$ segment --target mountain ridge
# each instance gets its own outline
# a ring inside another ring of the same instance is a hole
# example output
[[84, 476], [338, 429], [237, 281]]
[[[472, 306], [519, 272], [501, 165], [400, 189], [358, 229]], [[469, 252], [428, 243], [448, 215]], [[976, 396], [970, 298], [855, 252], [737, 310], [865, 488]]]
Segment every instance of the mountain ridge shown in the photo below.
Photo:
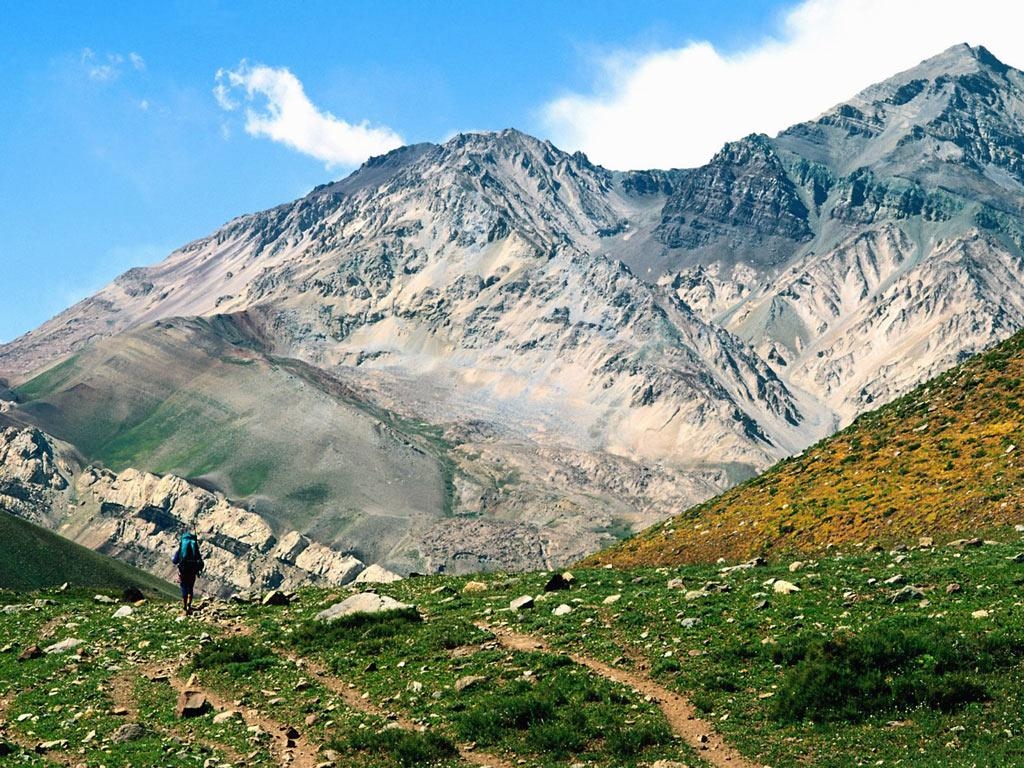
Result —
[[[77, 351], [125, 343], [143, 327], [163, 349], [175, 323], [197, 317], [226, 329], [236, 348], [321, 370], [373, 413], [389, 412], [434, 431], [452, 480], [435, 510], [454, 512], [454, 520], [521, 532], [560, 562], [607, 541], [607, 531], [646, 526], [762, 470], [1024, 326], [1024, 184], [1016, 175], [1024, 134], [1024, 74], [998, 63], [987, 51], [959, 45], [774, 138], [756, 134], [730, 143], [701, 169], [613, 172], [513, 129], [491, 134], [460, 134], [442, 145], [412, 145], [372, 159], [347, 178], [323, 185], [297, 201], [236, 219], [153, 266], [130, 270], [96, 294], [0, 350], [0, 368], [16, 387], [14, 410], [26, 415], [76, 408], [71, 392], [38, 386], [31, 373]], [[67, 387], [106, 381], [115, 400], [137, 387], [129, 367], [117, 379], [93, 367]], [[429, 562], [454, 564], [468, 545], [453, 536], [452, 551]], [[833, 158], [874, 157], [868, 166], [847, 167]], [[346, 506], [341, 491], [327, 506]]]

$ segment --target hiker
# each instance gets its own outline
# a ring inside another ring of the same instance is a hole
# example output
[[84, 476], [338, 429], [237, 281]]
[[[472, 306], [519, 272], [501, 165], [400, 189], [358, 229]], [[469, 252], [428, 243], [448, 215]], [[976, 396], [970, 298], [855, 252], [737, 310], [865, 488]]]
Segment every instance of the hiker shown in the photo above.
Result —
[[196, 577], [204, 568], [204, 563], [200, 552], [198, 539], [193, 532], [184, 532], [181, 537], [178, 547], [171, 561], [178, 567], [178, 571], [184, 610], [186, 615], [190, 615], [192, 611], [193, 595]]

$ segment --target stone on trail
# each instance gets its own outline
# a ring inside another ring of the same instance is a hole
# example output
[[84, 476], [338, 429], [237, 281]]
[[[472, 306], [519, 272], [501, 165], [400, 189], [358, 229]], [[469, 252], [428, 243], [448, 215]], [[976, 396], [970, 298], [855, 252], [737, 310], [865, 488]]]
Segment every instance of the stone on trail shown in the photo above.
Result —
[[85, 643], [83, 640], [76, 638], [68, 638], [64, 640], [53, 644], [44, 649], [45, 654], [63, 653]]
[[524, 595], [512, 600], [509, 606], [512, 611], [518, 611], [534, 607], [535, 601], [533, 597], [529, 595]]
[[65, 739], [60, 739], [38, 743], [35, 748], [35, 752], [39, 754], [44, 754], [53, 751], [66, 749], [68, 745], [68, 741]]
[[176, 709], [176, 713], [179, 718], [187, 718], [198, 717], [205, 713], [209, 706], [205, 695], [201, 691], [185, 689], [179, 695]]
[[413, 605], [400, 602], [390, 597], [370, 592], [366, 592], [353, 595], [341, 602], [333, 605], [317, 614], [315, 619], [327, 622], [349, 615], [363, 613], [371, 614], [392, 611], [414, 609]]
[[372, 564], [365, 569], [356, 576], [353, 583], [391, 583], [402, 580], [403, 577], [377, 564]]
[[241, 713], [237, 710], [226, 710], [216, 714], [213, 718], [213, 723], [219, 725], [237, 719], [241, 719]]

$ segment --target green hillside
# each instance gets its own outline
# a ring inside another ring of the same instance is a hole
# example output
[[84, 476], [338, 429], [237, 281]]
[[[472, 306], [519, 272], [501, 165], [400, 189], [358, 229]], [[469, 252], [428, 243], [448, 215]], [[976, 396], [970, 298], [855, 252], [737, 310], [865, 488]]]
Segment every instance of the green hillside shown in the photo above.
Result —
[[302, 363], [269, 357], [255, 349], [256, 343], [244, 337], [229, 317], [163, 321], [99, 342], [18, 387], [20, 418], [73, 445], [86, 459], [119, 471], [127, 467], [196, 479], [236, 500], [247, 501], [282, 529], [309, 530], [324, 541], [343, 540], [373, 561], [388, 558], [380, 542], [402, 540], [411, 526], [425, 527], [450, 511], [451, 469], [446, 446], [429, 428], [365, 406], [351, 389]]
[[[546, 591], [551, 573], [416, 578], [372, 588], [415, 608], [325, 622], [316, 615], [360, 589], [301, 590], [287, 606], [200, 601], [198, 613], [185, 620], [175, 606], [150, 600], [126, 617], [113, 617], [113, 607], [63, 593], [0, 615], [0, 718], [0, 750], [23, 765], [306, 766], [381, 768], [514, 768], [649, 768], [653, 766], [701, 768], [848, 768], [855, 765], [958, 768], [1024, 765], [1024, 606], [1017, 597], [1024, 579], [1023, 543], [1019, 535], [995, 545], [864, 552], [807, 562], [793, 573], [785, 563], [725, 570], [716, 565], [631, 569], [577, 569], [566, 589]], [[184, 690], [200, 691], [207, 702], [188, 720], [176, 716], [175, 705]], [[54, 653], [19, 661], [25, 649], [72, 639], [79, 641], [73, 654]], [[510, 609], [520, 596], [532, 596], [533, 606]]]
[[740, 560], [762, 554], [819, 552], [828, 546], [856, 543], [914, 541], [921, 535], [941, 541], [1024, 523], [1024, 333], [1019, 333], [986, 353], [980, 354], [893, 402], [856, 420], [850, 427], [779, 464], [758, 477], [654, 527], [587, 561], [623, 565], [711, 562], [720, 557]]
[[59, 586], [67, 582], [70, 586], [121, 590], [132, 585], [146, 592], [172, 596], [176, 595], [176, 589], [170, 584], [140, 570], [76, 544], [52, 532], [0, 510], [0, 589], [30, 591]]

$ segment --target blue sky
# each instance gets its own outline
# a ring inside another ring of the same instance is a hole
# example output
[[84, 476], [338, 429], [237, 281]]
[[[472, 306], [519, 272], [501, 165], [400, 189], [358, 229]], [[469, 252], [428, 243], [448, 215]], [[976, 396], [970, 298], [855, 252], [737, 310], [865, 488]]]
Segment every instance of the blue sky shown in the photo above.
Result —
[[960, 41], [986, 45], [1008, 63], [1024, 68], [1024, 44], [1017, 40], [1022, 19], [1017, 1], [805, 0], [798, 2], [617, 1], [477, 2], [211, 2], [20, 2], [0, 1], [0, 62], [5, 78], [0, 140], [0, 341], [10, 340], [94, 291], [131, 266], [154, 263], [191, 239], [207, 234], [230, 218], [296, 198], [317, 184], [346, 175], [366, 157], [401, 143], [444, 140], [457, 132], [517, 127], [613, 168], [697, 165], [727, 140], [758, 130], [770, 133], [815, 115], [859, 89]]

